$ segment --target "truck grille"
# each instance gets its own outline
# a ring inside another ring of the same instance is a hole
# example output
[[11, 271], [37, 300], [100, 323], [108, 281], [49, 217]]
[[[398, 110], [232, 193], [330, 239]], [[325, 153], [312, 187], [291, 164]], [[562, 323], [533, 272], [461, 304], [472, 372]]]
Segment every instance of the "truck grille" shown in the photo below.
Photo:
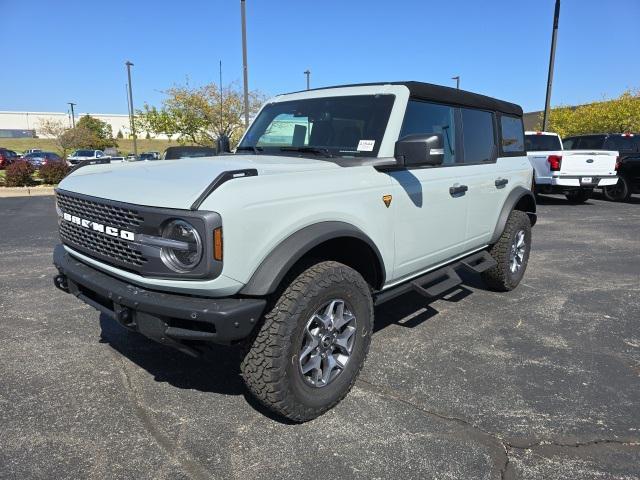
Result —
[[59, 208], [64, 212], [83, 218], [103, 224], [135, 232], [137, 228], [143, 223], [144, 219], [136, 210], [100, 203], [93, 201], [64, 194], [58, 192], [56, 195]]
[[[132, 243], [123, 239], [106, 235], [67, 221], [62, 220], [60, 223], [59, 232], [63, 242], [91, 256], [135, 269], [143, 266], [148, 260]], [[64, 213], [68, 213], [84, 219], [136, 233], [144, 219], [136, 210], [94, 201], [57, 192], [57, 198], [58, 208]]]

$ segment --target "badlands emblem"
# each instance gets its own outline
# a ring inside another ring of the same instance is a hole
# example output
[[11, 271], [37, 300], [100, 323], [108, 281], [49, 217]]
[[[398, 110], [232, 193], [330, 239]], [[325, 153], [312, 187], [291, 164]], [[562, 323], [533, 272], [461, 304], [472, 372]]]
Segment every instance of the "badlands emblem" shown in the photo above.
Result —
[[121, 238], [125, 240], [132, 241], [135, 239], [135, 234], [132, 232], [116, 228], [87, 220], [67, 213], [63, 213], [63, 219], [79, 226], [114, 237]]

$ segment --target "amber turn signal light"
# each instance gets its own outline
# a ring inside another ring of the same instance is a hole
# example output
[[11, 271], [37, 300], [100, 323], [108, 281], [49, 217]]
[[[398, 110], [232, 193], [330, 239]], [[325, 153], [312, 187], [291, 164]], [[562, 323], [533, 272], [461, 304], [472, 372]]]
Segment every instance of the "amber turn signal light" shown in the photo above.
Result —
[[222, 228], [220, 227], [214, 230], [214, 248], [213, 255], [214, 259], [218, 261], [222, 261], [223, 257], [223, 245]]

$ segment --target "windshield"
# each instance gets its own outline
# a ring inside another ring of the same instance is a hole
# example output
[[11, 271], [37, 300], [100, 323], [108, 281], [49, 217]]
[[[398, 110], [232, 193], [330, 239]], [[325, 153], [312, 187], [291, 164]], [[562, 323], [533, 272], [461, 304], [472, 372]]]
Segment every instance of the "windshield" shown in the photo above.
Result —
[[561, 150], [562, 146], [559, 137], [555, 135], [547, 135], [527, 134], [525, 137], [525, 151], [554, 151]]
[[92, 150], [76, 150], [72, 156], [82, 156], [93, 157], [94, 155], [94, 151]]
[[250, 128], [237, 150], [251, 150], [255, 153], [263, 152], [271, 154], [323, 154], [327, 156], [352, 157], [376, 157], [388, 122], [395, 95], [360, 95], [350, 96], [328, 97], [271, 103], [265, 106]]

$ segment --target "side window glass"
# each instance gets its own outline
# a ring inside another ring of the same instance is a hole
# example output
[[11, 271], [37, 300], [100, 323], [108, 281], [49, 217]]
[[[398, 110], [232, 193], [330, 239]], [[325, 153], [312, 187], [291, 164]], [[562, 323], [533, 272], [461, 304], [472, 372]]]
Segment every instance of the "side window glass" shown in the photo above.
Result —
[[464, 159], [464, 163], [474, 163], [491, 161], [495, 159], [495, 142], [493, 122], [493, 114], [489, 112], [473, 109], [463, 108], [461, 109], [463, 137]]
[[563, 149], [566, 150], [572, 150], [574, 147], [575, 139], [571, 138], [567, 138], [569, 139], [564, 139], [562, 143], [563, 143]]
[[443, 135], [444, 143], [444, 156], [443, 165], [450, 165], [456, 163], [455, 140], [455, 123], [454, 108], [447, 106], [415, 100], [410, 100], [408, 104], [400, 135], [400, 138], [410, 135], [417, 134], [424, 134], [439, 133]]
[[502, 148], [503, 152], [524, 152], [524, 145], [523, 126], [521, 118], [502, 115], [501, 120]]

